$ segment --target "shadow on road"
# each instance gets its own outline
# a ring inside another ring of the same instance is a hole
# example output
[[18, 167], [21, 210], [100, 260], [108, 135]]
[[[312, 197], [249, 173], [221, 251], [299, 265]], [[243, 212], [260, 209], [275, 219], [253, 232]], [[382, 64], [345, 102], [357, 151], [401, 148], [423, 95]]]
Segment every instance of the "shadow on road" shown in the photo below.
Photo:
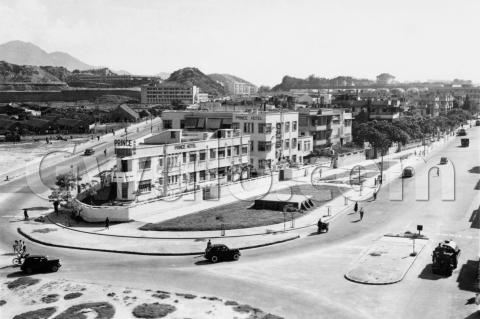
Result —
[[199, 260], [200, 261], [196, 261], [194, 264], [198, 266], [213, 264], [208, 260]]
[[12, 273], [11, 273], [6, 276], [8, 278], [15, 278], [28, 276], [29, 275], [25, 274], [21, 271], [17, 271]]
[[426, 265], [418, 277], [421, 279], [432, 280], [438, 280], [444, 278], [444, 277], [433, 273], [432, 270], [432, 265], [431, 263], [427, 265]]
[[469, 173], [480, 174], [480, 166], [475, 166], [473, 167], [469, 170], [468, 171]]
[[469, 220], [470, 223], [471, 221], [471, 226], [469, 227], [479, 229], [480, 227], [480, 208], [477, 208], [477, 209], [473, 211], [471, 216]]
[[474, 189], [476, 190], [480, 190], [480, 180], [479, 180], [476, 185]]
[[356, 219], [358, 220], [351, 221], [351, 223], [357, 223], [361, 221], [361, 219]]
[[467, 319], [480, 319], [480, 311], [477, 311], [475, 312], [470, 315], [464, 318]]
[[460, 270], [459, 275], [457, 279], [459, 289], [467, 291], [476, 292], [480, 292], [478, 285], [478, 276], [479, 262], [474, 260], [469, 260], [464, 264], [463, 264]]

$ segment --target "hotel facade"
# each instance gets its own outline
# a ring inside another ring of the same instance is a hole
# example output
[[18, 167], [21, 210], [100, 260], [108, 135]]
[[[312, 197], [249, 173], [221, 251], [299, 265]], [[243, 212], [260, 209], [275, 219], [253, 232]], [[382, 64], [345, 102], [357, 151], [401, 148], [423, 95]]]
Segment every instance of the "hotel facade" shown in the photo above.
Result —
[[249, 162], [250, 137], [230, 129], [224, 129], [213, 132], [184, 132], [179, 129], [171, 129], [133, 141], [121, 140], [115, 141], [115, 151], [117, 158], [117, 164], [112, 180], [116, 185], [117, 200], [127, 201], [154, 198], [178, 194], [189, 191], [248, 178], [249, 174], [248, 166]]

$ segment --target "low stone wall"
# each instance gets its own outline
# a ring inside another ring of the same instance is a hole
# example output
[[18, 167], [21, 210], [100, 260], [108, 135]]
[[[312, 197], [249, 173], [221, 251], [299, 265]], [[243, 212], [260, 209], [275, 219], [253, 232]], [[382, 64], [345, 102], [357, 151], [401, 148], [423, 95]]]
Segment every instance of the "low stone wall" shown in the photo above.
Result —
[[124, 222], [130, 220], [129, 210], [129, 206], [94, 206], [83, 203], [76, 199], [75, 200], [75, 205], [78, 210], [80, 215], [85, 221], [90, 222], [104, 222], [108, 216], [109, 221], [114, 222]]
[[337, 167], [344, 166], [363, 161], [366, 159], [365, 151], [362, 150], [349, 153], [343, 154], [339, 154], [337, 163]]

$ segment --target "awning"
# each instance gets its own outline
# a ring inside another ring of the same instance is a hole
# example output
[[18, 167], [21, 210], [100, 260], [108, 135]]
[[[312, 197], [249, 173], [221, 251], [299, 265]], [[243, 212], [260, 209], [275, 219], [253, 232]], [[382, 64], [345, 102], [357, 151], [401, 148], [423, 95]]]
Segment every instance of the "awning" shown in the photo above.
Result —
[[223, 119], [222, 122], [221, 128], [231, 128], [232, 124], [232, 119], [230, 118], [226, 118], [228, 119]]
[[220, 127], [221, 119], [211, 118], [210, 117], [207, 121], [207, 129], [219, 129]]
[[198, 118], [186, 118], [185, 121], [185, 128], [190, 128], [192, 129], [196, 128], [198, 120]]

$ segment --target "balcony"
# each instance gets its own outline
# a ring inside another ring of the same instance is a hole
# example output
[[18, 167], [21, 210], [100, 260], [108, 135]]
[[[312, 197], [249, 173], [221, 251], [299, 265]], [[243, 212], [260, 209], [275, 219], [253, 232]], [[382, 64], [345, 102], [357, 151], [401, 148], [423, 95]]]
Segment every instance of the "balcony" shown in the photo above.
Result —
[[135, 180], [135, 176], [134, 172], [130, 171], [131, 172], [115, 172], [112, 177], [113, 181], [114, 182], [119, 183], [130, 182]]

